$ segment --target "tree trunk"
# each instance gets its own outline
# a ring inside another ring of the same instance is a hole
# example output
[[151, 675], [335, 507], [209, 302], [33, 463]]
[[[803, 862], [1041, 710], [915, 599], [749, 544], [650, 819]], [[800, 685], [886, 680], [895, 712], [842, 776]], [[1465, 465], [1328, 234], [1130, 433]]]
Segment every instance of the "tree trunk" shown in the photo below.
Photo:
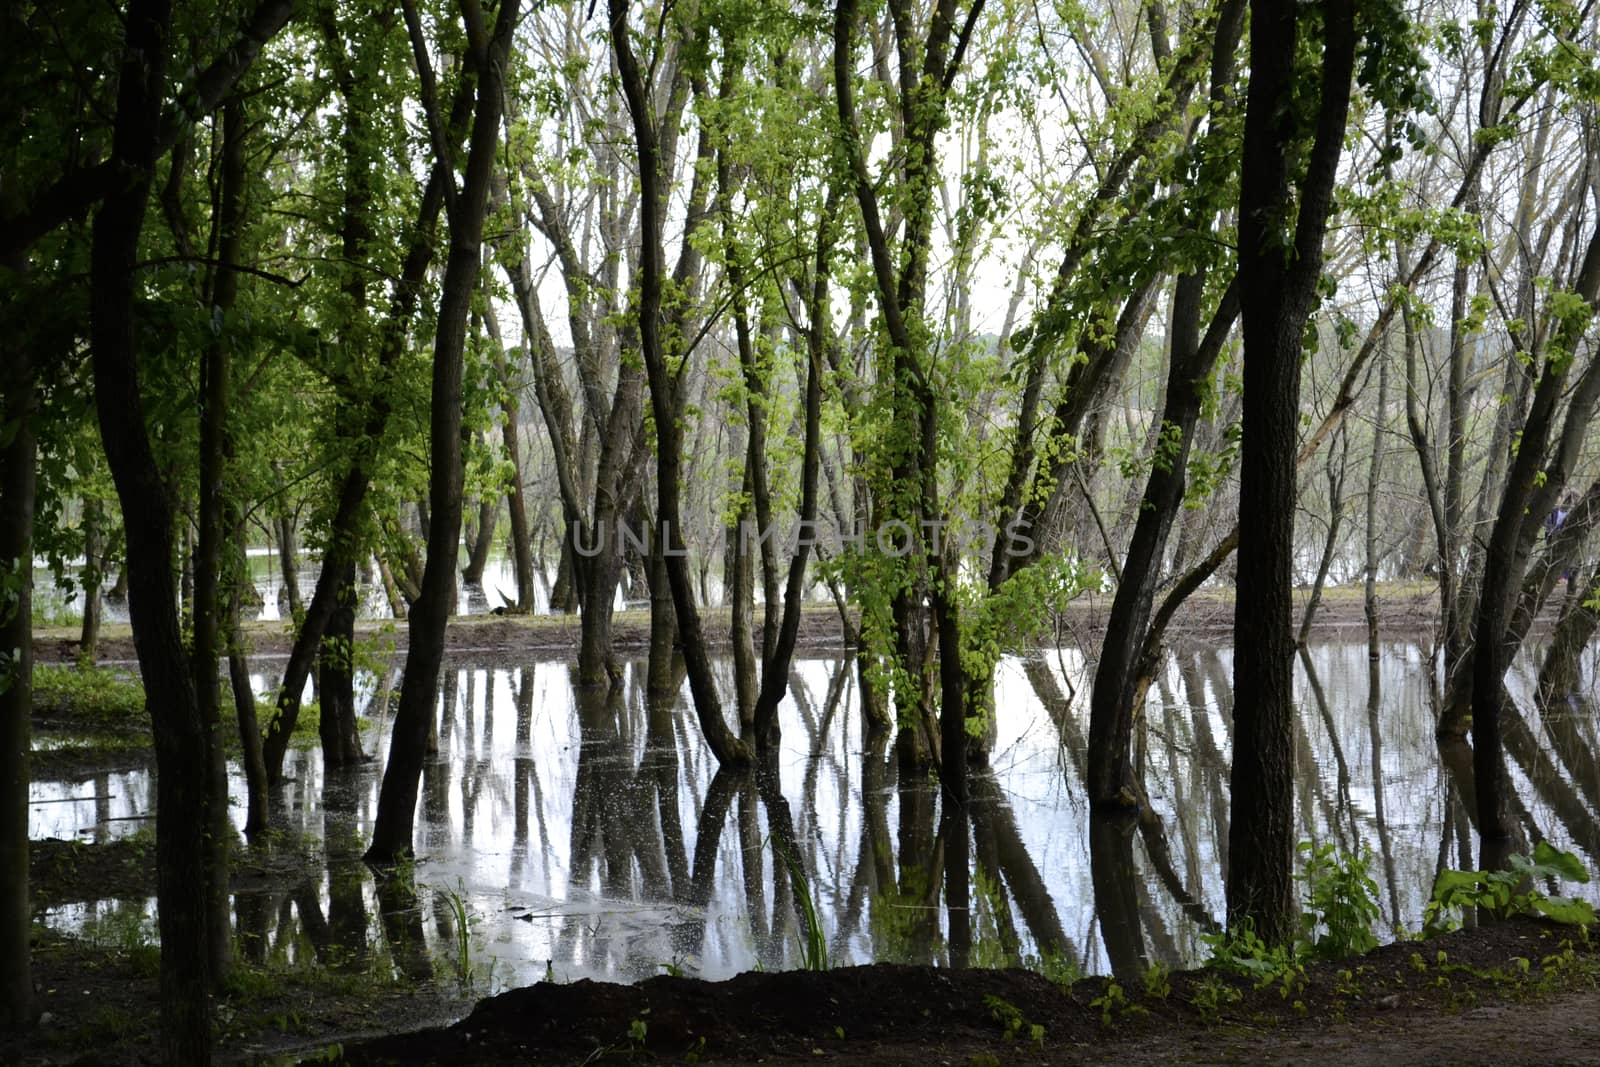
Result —
[[280, 574], [289, 610], [289, 618], [299, 620], [305, 614], [305, 605], [299, 589], [298, 544], [293, 513], [285, 511], [273, 519], [278, 541]]
[[[437, 689], [445, 632], [455, 591], [462, 504], [461, 424], [463, 368], [467, 320], [480, 269], [482, 234], [501, 113], [506, 65], [517, 14], [517, 4], [502, 0], [496, 14], [493, 36], [485, 39], [481, 25], [468, 35], [467, 64], [476, 83], [476, 103], [464, 182], [449, 209], [450, 250], [442, 286], [434, 353], [430, 427], [431, 447], [429, 547], [421, 597], [412, 610], [406, 669], [370, 847], [365, 855], [369, 862], [388, 864], [410, 855], [418, 786]], [[428, 46], [414, 7], [405, 12], [425, 89], [432, 80], [425, 65]], [[435, 113], [430, 125], [440, 128], [443, 118]], [[444, 144], [435, 144], [436, 152], [447, 158]]]
[[[356, 532], [365, 511], [373, 452], [381, 443], [390, 410], [388, 397], [382, 389], [376, 390], [363, 429], [363, 447], [352, 461], [339, 486], [334, 515], [329, 524], [328, 544], [313, 596], [301, 619], [275, 700], [275, 711], [263, 747], [270, 784], [281, 781], [283, 760], [298, 717], [300, 701], [328, 623], [338, 604], [342, 560], [360, 555]], [[407, 325], [415, 309], [433, 257], [433, 233], [451, 176], [436, 162], [425, 187], [400, 280], [396, 286], [379, 362], [380, 374], [386, 376], [397, 363], [405, 345]], [[390, 592], [390, 601], [397, 619], [406, 616], [405, 604]], [[452, 126], [471, 96], [458, 94]], [[393, 575], [384, 570], [386, 591], [393, 587]]]
[[518, 613], [533, 613], [536, 605], [535, 576], [525, 498], [519, 422], [520, 404], [517, 388], [506, 359], [496, 316], [491, 312], [484, 317], [487, 331], [493, 342], [496, 365], [505, 392], [502, 404], [505, 417], [502, 427], [502, 444], [511, 468], [510, 482], [505, 493], [510, 527], [510, 545], [515, 577], [517, 598], [514, 607]]
[[339, 591], [334, 609], [330, 616], [319, 648], [317, 689], [320, 702], [319, 734], [325, 770], [337, 770], [357, 765], [363, 760], [354, 703], [353, 668], [355, 608], [357, 594], [354, 559], [337, 561], [343, 573], [336, 576]]
[[244, 527], [238, 520], [236, 506], [230, 506], [229, 526], [233, 531], [234, 564], [227, 612], [225, 637], [230, 679], [241, 746], [241, 759], [246, 781], [246, 820], [244, 832], [251, 841], [268, 826], [268, 786], [255, 695], [251, 682], [247, 656], [239, 626], [241, 602], [240, 589], [248, 577], [248, 563], [244, 553]]
[[[1240, 309], [1238, 278], [1231, 280], [1202, 336], [1201, 307], [1210, 267], [1203, 265], [1180, 276], [1174, 288], [1170, 321], [1171, 350], [1161, 418], [1161, 440], [1176, 444], [1153, 460], [1109, 614], [1091, 695], [1087, 780], [1090, 804], [1104, 811], [1144, 808], [1145, 794], [1131, 767], [1131, 745], [1135, 719], [1141, 714], [1148, 683], [1139, 665], [1168, 538], [1185, 496], [1187, 460], [1194, 441], [1207, 384]], [[1234, 105], [1232, 87], [1245, 14], [1244, 0], [1232, 0], [1219, 11], [1211, 49], [1210, 110], [1213, 116]], [[1205, 216], [1212, 219], [1223, 205], [1207, 205]]]
[[1226, 888], [1229, 927], [1248, 922], [1269, 945], [1288, 944], [1299, 925], [1292, 876], [1294, 771], [1291, 590], [1301, 354], [1305, 324], [1312, 309], [1323, 256], [1322, 248], [1348, 111], [1355, 43], [1351, 0], [1330, 0], [1324, 7], [1323, 75], [1315, 131], [1292, 222], [1287, 153], [1304, 137], [1287, 105], [1302, 26], [1296, 6], [1251, 0], [1250, 75], [1246, 112], [1239, 209], [1239, 280], [1250, 299], [1243, 304], [1244, 365], [1239, 540], [1240, 559], [1235, 618], [1234, 738], [1230, 789], [1233, 812], [1228, 841], [1230, 867]]
[[[1378, 414], [1373, 430], [1374, 437], [1371, 453], [1366, 491], [1364, 557], [1364, 612], [1367, 625], [1369, 661], [1375, 663], [1379, 660], [1379, 618], [1376, 593], [1377, 565], [1377, 505], [1379, 488], [1381, 483], [1382, 447], [1386, 411], [1388, 363], [1387, 359], [1382, 359], [1379, 366], [1379, 376], [1377, 406]], [[1446, 564], [1441, 560], [1441, 575]], [[1448, 585], [1447, 580], [1441, 579], [1443, 585]]]
[[0, 1031], [20, 1029], [33, 1024], [34, 1008], [30, 950], [32, 914], [29, 903], [29, 805], [30, 719], [32, 711], [32, 535], [36, 479], [36, 444], [32, 424], [35, 393], [31, 351], [26, 341], [19, 343], [9, 343], [2, 377], [0, 426], [11, 427], [10, 439], [0, 442], [0, 571], [19, 576], [12, 595], [0, 601], [0, 648], [8, 652], [0, 662], [0, 803], [0, 957]]
[[171, 9], [163, 0], [134, 0], [126, 15], [126, 41], [118, 82], [112, 162], [131, 179], [105, 200], [94, 218], [91, 260], [90, 338], [97, 412], [103, 443], [122, 508], [129, 579], [129, 606], [157, 759], [157, 834], [156, 859], [161, 957], [161, 1046], [166, 1062], [199, 1066], [211, 1062], [211, 971], [207, 937], [208, 887], [213, 884], [205, 842], [211, 831], [211, 786], [205, 771], [208, 747], [178, 613], [173, 566], [177, 541], [172, 505], [147, 437], [137, 365], [134, 316], [135, 265], [154, 164], [164, 87]]
[[[228, 886], [228, 850], [233, 834], [227, 811], [226, 745], [222, 736], [218, 666], [230, 598], [223, 597], [224, 563], [235, 524], [228, 521], [226, 473], [231, 392], [231, 339], [218, 334], [205, 349], [200, 369], [199, 479], [196, 518], [198, 529], [194, 562], [192, 675], [204, 740], [210, 796], [207, 811], [208, 934], [212, 983], [219, 983], [231, 966], [232, 940]], [[242, 103], [235, 98], [224, 106], [220, 196], [214, 241], [219, 259], [210, 282], [210, 312], [224, 330], [236, 299], [244, 208], [245, 157], [243, 141], [247, 127]]]
[[[1486, 867], [1503, 862], [1511, 846], [1513, 828], [1505, 811], [1510, 787], [1505, 778], [1501, 724], [1504, 678], [1521, 636], [1508, 640], [1528, 553], [1547, 514], [1570, 473], [1576, 442], [1581, 441], [1600, 389], [1600, 363], [1590, 362], [1573, 388], [1563, 425], [1558, 429], [1555, 420], [1556, 406], [1569, 391], [1567, 381], [1576, 350], [1600, 295], [1600, 232], [1598, 228], [1590, 241], [1572, 290], [1585, 303], [1585, 315], [1564, 315], [1554, 335], [1548, 339], [1529, 414], [1517, 438], [1495, 522], [1488, 542], [1475, 622], [1472, 661], [1472, 718], [1473, 764], [1481, 851]], [[1557, 436], [1555, 453], [1548, 456], [1553, 434]]]
[[[640, 201], [642, 241], [637, 312], [641, 353], [649, 382], [657, 443], [657, 527], [651, 535], [662, 539], [668, 579], [695, 709], [702, 731], [719, 764], [749, 764], [751, 749], [730, 731], [721, 706], [704, 641], [702, 622], [691, 583], [682, 523], [680, 468], [682, 456], [681, 402], [678, 387], [668, 369], [662, 306], [665, 277], [662, 246], [665, 200], [661, 170], [664, 162], [646, 85], [629, 38], [627, 0], [610, 0], [611, 41], [631, 120], [634, 143], [644, 188]], [[700, 197], [691, 192], [691, 214], [699, 214]], [[707, 146], [703, 134], [700, 155], [704, 159]]]
[[1090, 803], [1103, 811], [1143, 808], [1145, 792], [1132, 771], [1130, 756], [1134, 721], [1143, 704], [1138, 656], [1146, 635], [1167, 538], [1185, 495], [1187, 461], [1207, 382], [1239, 309], [1238, 283], [1230, 284], [1203, 338], [1200, 331], [1200, 305], [1206, 275], [1202, 272], [1181, 276], [1173, 300], [1173, 348], [1162, 421], [1176, 440], [1176, 450], [1153, 463], [1108, 619], [1091, 695], [1090, 735], [1087, 754]]
[[103, 601], [101, 586], [103, 582], [106, 544], [102, 501], [92, 496], [83, 500], [83, 519], [85, 563], [80, 582], [84, 599], [78, 658], [81, 666], [92, 666], [96, 657], [97, 643], [103, 615]]
[[469, 533], [469, 559], [462, 571], [462, 580], [466, 585], [481, 586], [488, 559], [493, 546], [493, 538], [498, 512], [499, 501], [497, 496], [488, 496], [480, 501], [475, 523]]

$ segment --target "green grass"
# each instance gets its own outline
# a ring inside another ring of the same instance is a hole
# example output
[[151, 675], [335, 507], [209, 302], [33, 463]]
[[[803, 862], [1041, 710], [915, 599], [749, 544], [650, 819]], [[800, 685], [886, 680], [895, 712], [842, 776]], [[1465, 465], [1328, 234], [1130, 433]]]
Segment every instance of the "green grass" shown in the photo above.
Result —
[[35, 714], [47, 717], [86, 721], [109, 727], [143, 726], [144, 722], [144, 692], [141, 683], [115, 671], [36, 663], [33, 673], [33, 706]]

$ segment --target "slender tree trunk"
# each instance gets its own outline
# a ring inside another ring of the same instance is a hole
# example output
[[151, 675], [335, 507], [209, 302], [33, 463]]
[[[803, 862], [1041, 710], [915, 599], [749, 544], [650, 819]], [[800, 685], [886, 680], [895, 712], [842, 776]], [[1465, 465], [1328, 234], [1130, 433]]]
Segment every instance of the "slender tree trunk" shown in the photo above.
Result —
[[161, 950], [161, 1038], [163, 1057], [170, 1064], [205, 1065], [211, 1056], [211, 969], [208, 951], [208, 887], [213, 884], [205, 841], [211, 832], [210, 805], [215, 802], [207, 775], [207, 741], [180, 623], [173, 565], [178, 541], [171, 498], [159, 472], [146, 431], [137, 364], [134, 316], [135, 265], [153, 169], [164, 90], [171, 10], [165, 0], [134, 0], [126, 14], [126, 43], [120, 69], [112, 162], [131, 178], [121, 190], [105, 199], [94, 219], [91, 260], [90, 338], [98, 422], [122, 509], [126, 536], [130, 610], [157, 758], [157, 836], [156, 859]]
[[[449, 210], [450, 248], [441, 293], [434, 353], [432, 392], [429, 548], [423, 582], [423, 595], [412, 610], [405, 676], [367, 860], [390, 864], [410, 854], [419, 781], [437, 689], [446, 627], [454, 596], [462, 504], [461, 424], [463, 366], [467, 321], [480, 267], [483, 226], [500, 120], [506, 64], [517, 16], [517, 4], [501, 0], [491, 37], [485, 38], [482, 24], [468, 34], [469, 67], [476, 82], [476, 102], [465, 179]], [[422, 71], [428, 47], [414, 7], [405, 12]], [[430, 124], [442, 128], [443, 117], [436, 114]], [[432, 78], [424, 72], [425, 89]]]
[[286, 510], [273, 519], [278, 541], [280, 572], [291, 618], [299, 619], [305, 614], [305, 605], [299, 589], [299, 579], [298, 542], [293, 514]]
[[34, 1009], [30, 948], [32, 915], [29, 900], [29, 795], [30, 719], [32, 711], [32, 536], [36, 479], [36, 444], [32, 425], [35, 394], [31, 352], [26, 341], [7, 340], [4, 371], [0, 371], [1, 426], [10, 427], [10, 438], [0, 442], [0, 570], [19, 577], [9, 596], [0, 600], [0, 649], [17, 650], [0, 664], [0, 886], [0, 1031], [19, 1029], [32, 1025]]
[[1205, 275], [1197, 272], [1179, 279], [1173, 303], [1173, 350], [1162, 420], [1177, 440], [1176, 450], [1153, 463], [1110, 613], [1092, 690], [1088, 760], [1088, 786], [1091, 804], [1103, 810], [1138, 809], [1144, 805], [1144, 791], [1133, 772], [1130, 757], [1134, 721], [1144, 702], [1138, 656], [1146, 633], [1168, 535], [1184, 499], [1186, 466], [1206, 383], [1240, 308], [1237, 284], [1231, 284], [1202, 339], [1199, 315]]
[[83, 502], [83, 520], [85, 563], [80, 582], [84, 599], [78, 658], [81, 665], [92, 666], [96, 658], [97, 644], [103, 616], [103, 601], [101, 586], [103, 582], [106, 544], [102, 501], [94, 497], [87, 497]]
[[[726, 722], [705, 647], [702, 622], [690, 577], [682, 521], [680, 467], [683, 446], [679, 388], [667, 366], [667, 351], [663, 336], [663, 291], [666, 280], [662, 246], [665, 202], [661, 177], [663, 162], [660, 143], [644, 78], [629, 40], [627, 0], [609, 0], [612, 47], [631, 119], [635, 147], [644, 189], [640, 202], [642, 240], [637, 307], [641, 353], [649, 381], [657, 444], [657, 526], [652, 535], [663, 539], [666, 568], [695, 709], [708, 744], [720, 764], [749, 764], [752, 755], [749, 746], [731, 732]], [[701, 158], [708, 153], [702, 136]], [[691, 193], [691, 204], [699, 204], [699, 197]]]
[[[200, 368], [199, 494], [196, 514], [198, 531], [194, 562], [192, 674], [204, 738], [210, 799], [207, 809], [208, 933], [212, 983], [220, 982], [231, 966], [232, 946], [228, 884], [228, 852], [233, 833], [228, 817], [225, 739], [222, 735], [218, 668], [230, 600], [223, 597], [224, 565], [234, 524], [228, 522], [226, 471], [231, 393], [231, 354], [229, 340], [220, 336], [207, 346]], [[243, 142], [247, 127], [243, 105], [237, 98], [224, 105], [221, 186], [217, 223], [218, 262], [210, 282], [210, 311], [225, 331], [236, 298], [244, 209], [245, 155]]]
[[319, 649], [317, 690], [320, 702], [319, 735], [325, 769], [334, 770], [357, 765], [362, 759], [354, 702], [354, 674], [353, 667], [356, 588], [354, 560], [338, 560], [343, 573], [336, 576], [339, 590], [336, 606], [331, 614]]
[[514, 608], [518, 613], [533, 613], [536, 604], [535, 575], [525, 497], [519, 421], [520, 413], [519, 390], [507, 362], [496, 316], [491, 312], [485, 316], [486, 330], [493, 343], [497, 370], [505, 391], [502, 406], [505, 417], [502, 427], [502, 445], [512, 470], [506, 498], [510, 530], [510, 545], [515, 577], [517, 598]]
[[[1564, 315], [1555, 334], [1548, 340], [1532, 403], [1511, 457], [1504, 490], [1487, 547], [1474, 631], [1472, 674], [1472, 719], [1473, 765], [1481, 852], [1485, 866], [1499, 866], [1509, 854], [1514, 830], [1506, 810], [1510, 791], [1505, 776], [1501, 730], [1505, 675], [1521, 636], [1512, 636], [1511, 624], [1530, 549], [1545, 518], [1569, 475], [1577, 442], [1581, 441], [1600, 390], [1600, 364], [1591, 362], [1571, 389], [1564, 424], [1556, 426], [1556, 406], [1566, 394], [1574, 354], [1600, 296], [1600, 232], [1599, 228], [1590, 240], [1572, 291], [1583, 300], [1585, 315]], [[1554, 434], [1556, 452], [1548, 456]]]
[[1387, 393], [1388, 360], [1380, 359], [1377, 407], [1378, 414], [1373, 429], [1374, 436], [1369, 467], [1366, 497], [1364, 555], [1364, 612], [1367, 624], [1369, 660], [1375, 663], [1379, 658], [1379, 617], [1376, 593], [1377, 567], [1377, 507], [1381, 476]]
[[489, 496], [480, 501], [475, 523], [469, 538], [469, 556], [467, 564], [462, 571], [462, 580], [467, 585], [481, 586], [488, 559], [493, 546], [493, 536], [498, 514], [499, 501], [497, 497]]
[[240, 590], [248, 577], [248, 563], [244, 552], [245, 536], [243, 525], [238, 519], [236, 506], [230, 503], [229, 528], [233, 530], [232, 545], [233, 570], [228, 601], [225, 638], [230, 679], [241, 746], [241, 759], [246, 781], [246, 820], [244, 832], [252, 840], [267, 827], [268, 807], [268, 786], [255, 695], [251, 681], [247, 655], [239, 625], [241, 604]]
[[[1336, 433], [1336, 445], [1330, 445], [1325, 471], [1328, 500], [1327, 530], [1317, 569], [1305, 607], [1296, 640], [1297, 648], [1303, 652], [1308, 642], [1332, 562], [1338, 547], [1339, 534], [1343, 525], [1344, 495], [1343, 487], [1348, 466], [1349, 438], [1345, 427], [1341, 426]], [[1373, 621], [1373, 616], [1369, 615], [1369, 623]]]

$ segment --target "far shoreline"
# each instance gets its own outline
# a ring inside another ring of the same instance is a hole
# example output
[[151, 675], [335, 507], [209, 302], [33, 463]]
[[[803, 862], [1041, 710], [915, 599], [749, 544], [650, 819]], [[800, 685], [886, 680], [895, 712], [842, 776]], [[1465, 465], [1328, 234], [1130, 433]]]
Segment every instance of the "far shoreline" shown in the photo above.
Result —
[[[581, 620], [576, 613], [529, 615], [462, 615], [452, 619], [445, 635], [447, 656], [547, 661], [577, 658]], [[1380, 632], [1385, 639], [1427, 638], [1438, 615], [1438, 590], [1432, 581], [1382, 582], [1377, 587]], [[1234, 625], [1232, 589], [1205, 589], [1191, 596], [1177, 612], [1167, 642], [1178, 647], [1189, 641], [1227, 641]], [[1113, 599], [1108, 593], [1084, 597], [1070, 604], [1031, 648], [1073, 647], [1095, 652]], [[1324, 588], [1313, 621], [1311, 635], [1322, 642], [1366, 637], [1364, 591], [1359, 585]], [[836, 606], [812, 603], [804, 608], [796, 648], [799, 653], [845, 655], [849, 650]], [[266, 660], [286, 658], [293, 643], [293, 630], [282, 620], [254, 620], [241, 626], [252, 659]], [[612, 628], [614, 654], [626, 658], [646, 655], [649, 649], [650, 609], [634, 608], [614, 613]], [[75, 663], [78, 659], [78, 626], [34, 627], [34, 661], [44, 663]], [[129, 623], [107, 623], [101, 628], [96, 663], [113, 667], [137, 662]], [[357, 637], [385, 653], [399, 654], [406, 649], [407, 627], [404, 620], [358, 620]], [[731, 651], [729, 608], [719, 607], [703, 611], [708, 650], [716, 654]], [[1295, 627], [1299, 625], [1312, 590], [1295, 589]]]

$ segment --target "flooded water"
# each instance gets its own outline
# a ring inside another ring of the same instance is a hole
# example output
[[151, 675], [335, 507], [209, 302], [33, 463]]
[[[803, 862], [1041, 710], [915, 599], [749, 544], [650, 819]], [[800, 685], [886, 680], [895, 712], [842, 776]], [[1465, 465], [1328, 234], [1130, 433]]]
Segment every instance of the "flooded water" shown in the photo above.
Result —
[[[711, 977], [801, 965], [793, 880], [773, 838], [793, 840], [833, 963], [944, 960], [938, 790], [926, 780], [900, 781], [892, 752], [865, 737], [853, 669], [842, 659], [797, 661], [783, 708], [779, 792], [762, 794], [752, 779], [718, 774], [683, 691], [673, 709], [646, 706], [643, 663], [628, 664], [624, 685], [596, 707], [578, 703], [566, 663], [533, 662], [514, 668], [449, 663], [439, 705], [438, 758], [428, 764], [417, 819], [414, 899], [399, 898], [359, 862], [375, 811], [395, 671], [362, 677], [366, 750], [379, 758], [362, 771], [326, 783], [315, 751], [292, 751], [277, 833], [312, 840], [325, 860], [293, 891], [240, 892], [235, 925], [254, 948], [285, 960], [366, 961], [381, 953], [400, 971], [455, 968], [489, 988], [580, 976], [630, 981], [669, 971]], [[1179, 651], [1151, 691], [1137, 749], [1164, 834], [1090, 821], [1083, 786], [1088, 680], [1082, 658], [1070, 651], [1004, 661], [997, 680], [995, 741], [989, 766], [972, 781], [973, 963], [998, 965], [1029, 957], [1068, 960], [1085, 972], [1127, 972], [1157, 961], [1176, 967], [1204, 959], [1200, 936], [1222, 917], [1231, 718], [1229, 650], [1212, 648]], [[1471, 864], [1475, 838], [1459, 789], [1434, 740], [1424, 652], [1395, 642], [1370, 666], [1364, 643], [1316, 645], [1299, 664], [1298, 837], [1371, 852], [1385, 936], [1416, 927], [1437, 869]], [[1600, 866], [1595, 716], [1583, 700], [1543, 717], [1535, 710], [1529, 671], [1519, 664], [1509, 678], [1520, 713], [1505, 730], [1523, 832], [1578, 851], [1592, 869]], [[150, 830], [155, 788], [146, 767], [32, 785], [32, 836], [99, 840]], [[147, 926], [154, 901], [110, 899], [51, 910], [49, 924], [105, 939]], [[232, 789], [241, 825], [243, 785], [236, 772]], [[1600, 902], [1593, 884], [1575, 890]]]

